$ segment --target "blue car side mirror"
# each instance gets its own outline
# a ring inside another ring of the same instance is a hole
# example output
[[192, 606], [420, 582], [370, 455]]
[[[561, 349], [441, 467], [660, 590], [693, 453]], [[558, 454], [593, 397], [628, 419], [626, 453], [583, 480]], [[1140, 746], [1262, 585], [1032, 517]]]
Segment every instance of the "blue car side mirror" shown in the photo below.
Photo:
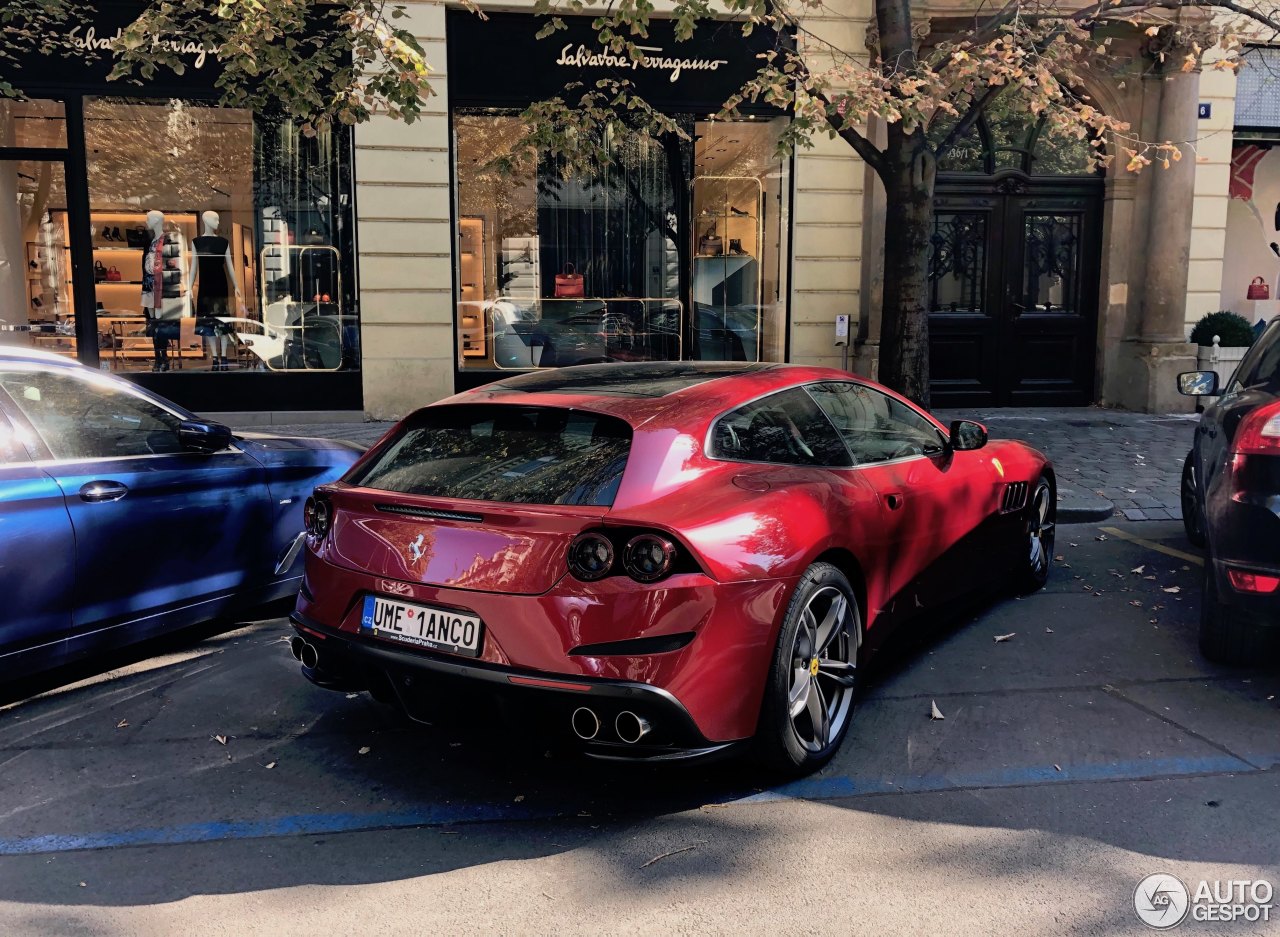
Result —
[[230, 446], [232, 439], [232, 433], [229, 427], [215, 422], [186, 420], [179, 425], [178, 432], [179, 440], [184, 449], [197, 452], [212, 453], [224, 450]]

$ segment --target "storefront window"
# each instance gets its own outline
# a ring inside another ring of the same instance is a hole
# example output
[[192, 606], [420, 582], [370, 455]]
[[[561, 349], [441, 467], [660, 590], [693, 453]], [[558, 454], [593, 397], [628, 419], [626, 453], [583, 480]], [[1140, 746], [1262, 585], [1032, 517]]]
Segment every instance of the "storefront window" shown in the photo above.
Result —
[[0, 343], [75, 353], [73, 296], [71, 290], [71, 262], [65, 227], [57, 207], [65, 204], [65, 172], [61, 161], [31, 160], [0, 160]]
[[[106, 365], [117, 371], [283, 371], [352, 369], [358, 366], [356, 314], [350, 284], [343, 277], [344, 258], [350, 259], [349, 184], [345, 141], [327, 133], [308, 138], [286, 121], [273, 121], [246, 110], [175, 100], [85, 98], [84, 112], [99, 356]], [[53, 208], [53, 224], [66, 224], [66, 211]]]
[[0, 147], [49, 148], [66, 148], [67, 136], [64, 105], [62, 101], [35, 99], [19, 100], [0, 98]]
[[784, 323], [780, 305], [785, 207], [784, 165], [776, 154], [780, 121], [711, 122], [680, 117], [687, 139], [631, 137], [610, 141], [613, 161], [583, 175], [545, 158], [516, 178], [497, 170], [494, 163], [518, 136], [518, 121], [510, 112], [472, 111], [455, 114], [458, 227], [458, 346], [460, 370], [526, 369], [618, 360], [779, 360], [782, 354]]

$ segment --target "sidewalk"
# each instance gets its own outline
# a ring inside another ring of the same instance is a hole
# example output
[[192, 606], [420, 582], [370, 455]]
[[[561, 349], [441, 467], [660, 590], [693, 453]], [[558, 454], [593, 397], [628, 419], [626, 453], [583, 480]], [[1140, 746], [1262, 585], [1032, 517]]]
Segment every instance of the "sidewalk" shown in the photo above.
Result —
[[[992, 438], [1022, 439], [1045, 452], [1055, 463], [1059, 485], [1059, 520], [1064, 523], [1083, 523], [1120, 515], [1131, 521], [1181, 519], [1179, 491], [1182, 463], [1190, 447], [1197, 415], [1157, 416], [1096, 408], [1045, 409], [1030, 408], [971, 411], [939, 410], [934, 414], [945, 423], [958, 418], [975, 419], [987, 425]], [[390, 421], [357, 423], [326, 423], [237, 428], [241, 430], [344, 439], [368, 447], [393, 425]]]
[[1182, 464], [1191, 446], [1198, 414], [1160, 416], [1089, 407], [1058, 409], [1028, 408], [972, 411], [940, 410], [934, 414], [945, 423], [957, 418], [975, 419], [987, 425], [992, 438], [1014, 438], [1024, 440], [1047, 454], [1055, 464], [1059, 485], [1059, 520], [1065, 523], [1093, 521], [1119, 514], [1129, 520], [1158, 520], [1181, 519], [1180, 490]]

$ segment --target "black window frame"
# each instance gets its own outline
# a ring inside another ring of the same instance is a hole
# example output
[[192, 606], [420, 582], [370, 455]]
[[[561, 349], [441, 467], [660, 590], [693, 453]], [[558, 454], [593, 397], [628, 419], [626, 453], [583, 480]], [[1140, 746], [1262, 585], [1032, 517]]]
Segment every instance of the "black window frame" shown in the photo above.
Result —
[[886, 459], [862, 461], [846, 437], [814, 397], [815, 403], [832, 424], [848, 450], [854, 468], [892, 464], [920, 458], [935, 458], [946, 453], [950, 445], [949, 435], [938, 427], [927, 415], [913, 406], [882, 390], [864, 382], [849, 380], [833, 379], [806, 383], [805, 388], [813, 398], [813, 388], [829, 385], [842, 385], [860, 388], [869, 393], [878, 394], [893, 404], [897, 404], [919, 418], [939, 439], [939, 449], [935, 451], [928, 451]]

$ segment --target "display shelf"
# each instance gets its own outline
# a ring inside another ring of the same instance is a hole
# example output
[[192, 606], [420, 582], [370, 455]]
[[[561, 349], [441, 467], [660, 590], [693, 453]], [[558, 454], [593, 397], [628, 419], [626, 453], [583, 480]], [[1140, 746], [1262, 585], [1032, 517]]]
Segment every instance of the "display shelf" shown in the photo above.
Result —
[[483, 358], [488, 356], [488, 339], [484, 307], [485, 258], [484, 253], [485, 219], [477, 217], [464, 217], [459, 219], [458, 242], [460, 299], [458, 319], [460, 355], [464, 358]]

